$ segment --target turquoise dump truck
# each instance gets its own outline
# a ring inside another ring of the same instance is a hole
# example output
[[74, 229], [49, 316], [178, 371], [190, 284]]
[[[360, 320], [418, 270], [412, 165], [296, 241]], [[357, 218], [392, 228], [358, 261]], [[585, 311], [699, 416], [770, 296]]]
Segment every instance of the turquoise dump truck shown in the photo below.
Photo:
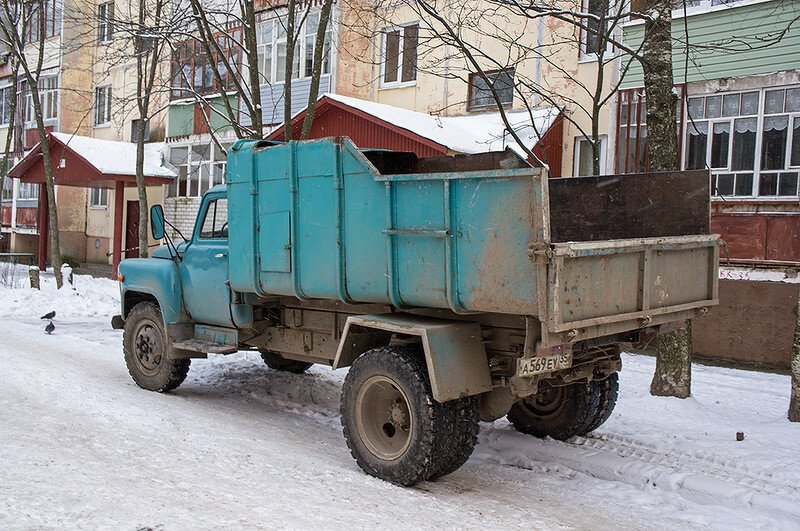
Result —
[[535, 436], [562, 439], [591, 432], [609, 418], [617, 396], [621, 344], [638, 340], [643, 331], [660, 331], [698, 315], [717, 302], [719, 237], [709, 234], [709, 177], [707, 172], [552, 179], [510, 151], [424, 158], [409, 153], [359, 149], [346, 137], [299, 142], [239, 141], [229, 150], [227, 183], [205, 193], [191, 238], [177, 245], [166, 233], [163, 209], [157, 204], [151, 211], [153, 237], [168, 240], [149, 259], [126, 259], [118, 267], [123, 311], [111, 324], [123, 329], [124, 355], [131, 376], [140, 387], [162, 393], [177, 388], [186, 377], [191, 359], [246, 350], [259, 352], [270, 369], [302, 373], [315, 363], [349, 369], [342, 389], [341, 410], [345, 441], [359, 466], [369, 474], [403, 486], [452, 473], [468, 459], [476, 443], [480, 422], [507, 417], [516, 429]]

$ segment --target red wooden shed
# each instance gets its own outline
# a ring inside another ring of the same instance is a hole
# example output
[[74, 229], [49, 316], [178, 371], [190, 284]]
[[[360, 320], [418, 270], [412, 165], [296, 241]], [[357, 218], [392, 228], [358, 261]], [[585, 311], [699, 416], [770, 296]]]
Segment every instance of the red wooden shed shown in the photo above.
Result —
[[[112, 260], [115, 271], [121, 259], [122, 247], [124, 187], [136, 185], [135, 169], [136, 145], [128, 142], [109, 141], [62, 133], [49, 133], [47, 139], [52, 163], [54, 182], [57, 186], [70, 186], [90, 188], [106, 188], [115, 190], [113, 245]], [[145, 152], [145, 185], [169, 184], [175, 179], [176, 171], [165, 161], [161, 144], [147, 144]], [[8, 174], [12, 177], [19, 178], [21, 182], [43, 185], [46, 180], [41, 145], [37, 144]], [[49, 210], [44, 186], [40, 186], [38, 213], [39, 250], [38, 254], [39, 266], [42, 270], [46, 265]]]
[[[412, 152], [421, 157], [443, 155], [453, 153], [476, 153], [502, 150], [509, 147], [524, 156], [524, 152], [507, 133], [498, 112], [442, 117], [336, 94], [325, 94], [318, 101], [309, 138], [319, 138], [335, 136], [349, 136], [358, 147]], [[551, 107], [534, 110], [533, 117], [526, 111], [507, 111], [506, 115], [519, 136], [529, 142], [528, 147], [549, 165], [551, 177], [560, 177], [562, 151], [563, 117], [559, 109]], [[306, 113], [304, 109], [292, 119], [293, 138], [299, 138]], [[271, 140], [284, 140], [284, 132], [280, 125], [267, 136]]]

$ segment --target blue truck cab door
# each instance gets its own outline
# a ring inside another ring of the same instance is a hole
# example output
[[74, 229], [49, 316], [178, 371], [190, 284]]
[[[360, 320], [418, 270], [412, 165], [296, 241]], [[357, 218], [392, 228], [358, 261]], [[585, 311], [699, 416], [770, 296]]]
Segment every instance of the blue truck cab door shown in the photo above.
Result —
[[180, 265], [180, 273], [186, 310], [192, 319], [198, 323], [232, 327], [230, 289], [227, 282], [229, 277], [228, 247], [228, 221], [227, 196], [223, 190], [217, 193], [210, 191], [203, 199], [191, 241], [187, 247]]

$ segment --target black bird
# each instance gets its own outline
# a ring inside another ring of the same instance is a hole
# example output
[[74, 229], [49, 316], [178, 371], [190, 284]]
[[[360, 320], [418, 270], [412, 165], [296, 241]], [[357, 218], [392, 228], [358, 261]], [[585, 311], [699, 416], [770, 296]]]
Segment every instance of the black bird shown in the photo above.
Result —
[[55, 317], [56, 313], [55, 311], [51, 311], [40, 318], [40, 319], [47, 320], [52, 319]]
[[46, 327], [44, 331], [48, 334], [53, 334], [51, 333], [55, 330], [55, 326], [51, 320]]

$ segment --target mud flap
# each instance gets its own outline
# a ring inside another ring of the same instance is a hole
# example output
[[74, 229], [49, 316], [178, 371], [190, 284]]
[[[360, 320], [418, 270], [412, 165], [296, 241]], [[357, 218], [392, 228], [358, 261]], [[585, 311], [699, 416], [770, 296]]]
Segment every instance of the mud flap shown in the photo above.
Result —
[[480, 326], [476, 323], [461, 321], [452, 321], [405, 314], [382, 314], [372, 315], [348, 316], [333, 365], [334, 369], [351, 365], [355, 359], [369, 348], [365, 348], [366, 341], [360, 340], [376, 332], [381, 332], [381, 340], [387, 344], [391, 332], [419, 337], [423, 346], [434, 399], [441, 402], [483, 393], [492, 389], [487, 357], [482, 341]]

